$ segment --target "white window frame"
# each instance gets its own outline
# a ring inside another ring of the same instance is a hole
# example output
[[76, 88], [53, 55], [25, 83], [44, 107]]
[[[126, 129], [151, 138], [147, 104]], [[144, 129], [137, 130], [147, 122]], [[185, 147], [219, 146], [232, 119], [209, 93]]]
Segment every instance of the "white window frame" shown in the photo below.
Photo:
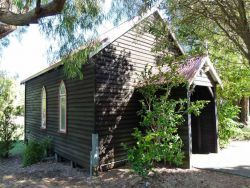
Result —
[[[41, 93], [41, 127], [42, 129], [46, 129], [47, 127], [47, 94], [46, 89], [43, 85]], [[44, 113], [43, 104], [45, 98], [45, 111]]]
[[[61, 81], [59, 88], [59, 132], [64, 133], [68, 132], [67, 131], [67, 91], [66, 86], [64, 82], [65, 81]], [[65, 124], [65, 128], [62, 128], [61, 115], [62, 117], [61, 106], [61, 99], [63, 98], [65, 97], [65, 121], [64, 120]], [[65, 89], [65, 93], [63, 94], [61, 94], [61, 88], [64, 87]]]

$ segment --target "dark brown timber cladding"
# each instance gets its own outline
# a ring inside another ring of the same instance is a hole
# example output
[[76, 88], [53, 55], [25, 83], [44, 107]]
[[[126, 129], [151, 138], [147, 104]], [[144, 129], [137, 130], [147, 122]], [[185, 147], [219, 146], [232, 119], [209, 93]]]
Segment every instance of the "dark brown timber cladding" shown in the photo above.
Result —
[[[75, 162], [84, 167], [89, 167], [89, 159], [91, 147], [91, 135], [94, 130], [94, 64], [89, 64], [84, 67], [84, 80], [67, 80], [64, 75], [62, 67], [50, 71], [25, 83], [26, 102], [25, 111], [26, 130], [25, 132], [27, 138], [33, 137], [34, 138], [41, 139], [47, 136], [51, 137], [53, 141], [55, 152], [64, 157]], [[64, 80], [67, 91], [67, 133], [65, 134], [58, 132], [59, 128], [59, 85], [62, 80]], [[41, 130], [41, 93], [43, 85], [46, 89], [47, 95], [47, 130]]]
[[140, 105], [139, 101], [141, 98], [139, 94], [135, 90], [136, 79], [144, 69], [146, 65], [154, 66], [156, 61], [156, 55], [151, 50], [154, 45], [155, 40], [153, 35], [143, 32], [141, 34], [141, 29], [139, 30], [137, 26], [123, 35], [96, 55], [94, 59], [96, 67], [96, 94], [95, 99], [96, 107], [96, 131], [99, 135], [100, 159], [100, 164], [101, 168], [106, 164], [111, 164], [103, 168], [109, 168], [113, 167], [114, 163], [126, 159], [126, 152], [121, 144], [123, 143], [129, 146], [131, 146], [134, 142], [132, 135], [133, 129], [139, 125], [139, 118], [137, 114], [138, 110], [140, 110]]

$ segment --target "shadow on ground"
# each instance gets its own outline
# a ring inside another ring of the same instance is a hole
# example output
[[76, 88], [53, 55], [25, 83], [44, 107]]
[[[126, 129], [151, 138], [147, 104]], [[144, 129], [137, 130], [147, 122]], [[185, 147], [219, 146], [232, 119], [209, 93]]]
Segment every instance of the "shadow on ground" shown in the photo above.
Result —
[[226, 173], [228, 173], [242, 176], [250, 178], [250, 166], [248, 165], [241, 165], [237, 166], [230, 167], [220, 168], [203, 168], [205, 169], [219, 171]]
[[24, 168], [21, 167], [21, 161], [20, 157], [12, 157], [7, 160], [0, 160], [0, 187], [15, 187], [19, 188], [24, 187], [40, 187], [44, 188], [51, 187], [114, 187], [155, 187], [159, 188], [164, 187], [187, 187], [185, 188], [194, 187], [226, 187], [224, 188], [233, 187], [247, 187], [250, 183], [250, 179], [232, 175], [225, 174], [218, 172], [214, 172], [196, 169], [186, 170], [188, 169], [178, 169], [156, 168], [154, 173], [151, 173], [149, 177], [145, 178], [142, 178], [131, 172], [129, 166], [125, 166], [121, 168], [114, 169], [106, 172], [100, 172], [99, 176], [91, 178], [89, 177], [87, 172], [71, 168], [69, 163], [46, 162], [37, 164]]
[[201, 169], [206, 169], [220, 171], [225, 173], [229, 173], [237, 175], [239, 175], [250, 178], [250, 152], [249, 147], [250, 149], [250, 141], [232, 141], [228, 147], [222, 150], [217, 154], [209, 154], [205, 155], [201, 154], [196, 154], [192, 156], [192, 160], [193, 166], [194, 167]]

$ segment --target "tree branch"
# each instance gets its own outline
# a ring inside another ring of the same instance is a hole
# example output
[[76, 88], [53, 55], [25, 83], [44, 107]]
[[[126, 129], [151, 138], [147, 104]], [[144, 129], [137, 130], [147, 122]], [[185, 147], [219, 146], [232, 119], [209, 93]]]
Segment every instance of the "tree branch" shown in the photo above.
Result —
[[0, 22], [4, 23], [9, 25], [22, 26], [28, 25], [32, 23], [37, 23], [40, 18], [51, 16], [58, 14], [62, 11], [66, 0], [54, 0], [49, 3], [45, 5], [40, 5], [40, 0], [38, 0], [37, 3], [38, 6], [40, 11], [39, 12], [35, 11], [37, 10], [37, 7], [31, 10], [24, 14], [17, 14], [10, 11], [2, 10], [0, 8]]
[[[228, 31], [228, 30], [224, 28], [217, 18], [213, 16], [213, 14], [208, 10], [204, 4], [204, 3], [201, 2], [201, 3], [203, 6], [204, 10], [208, 13], [209, 17], [208, 18], [215, 22], [218, 26], [225, 34], [235, 45], [235, 46], [239, 48], [239, 49], [246, 58], [248, 59], [250, 65], [250, 58], [249, 60], [250, 55], [249, 55], [250, 53], [247, 52], [237, 39], [232, 36]], [[230, 23], [228, 26], [230, 27]], [[235, 32], [234, 29], [233, 31]]]
[[35, 11], [37, 15], [38, 14], [39, 14], [41, 10], [41, 0], [37, 0], [36, 5]]
[[0, 39], [6, 36], [12, 32], [16, 29], [16, 26], [1, 24], [0, 25]]

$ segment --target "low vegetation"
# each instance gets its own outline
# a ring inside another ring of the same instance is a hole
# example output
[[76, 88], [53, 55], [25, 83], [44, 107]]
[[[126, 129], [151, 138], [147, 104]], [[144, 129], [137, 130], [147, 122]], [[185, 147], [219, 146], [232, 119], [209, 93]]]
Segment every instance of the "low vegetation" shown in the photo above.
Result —
[[23, 157], [23, 166], [29, 166], [36, 163], [40, 162], [44, 157], [48, 156], [50, 151], [51, 151], [51, 139], [47, 138], [44, 139], [40, 141], [34, 139], [29, 141], [24, 150]]
[[236, 134], [233, 138], [235, 140], [241, 140], [239, 141], [244, 140], [250, 140], [250, 127], [245, 127], [243, 128], [238, 130]]
[[240, 127], [244, 126], [244, 125], [238, 122], [239, 118], [238, 115], [240, 111], [239, 107], [238, 107], [234, 105], [229, 102], [224, 102], [220, 104], [218, 104], [218, 111], [219, 131], [219, 143], [221, 148], [225, 147], [229, 144], [230, 140], [231, 139], [240, 135], [241, 133]]

